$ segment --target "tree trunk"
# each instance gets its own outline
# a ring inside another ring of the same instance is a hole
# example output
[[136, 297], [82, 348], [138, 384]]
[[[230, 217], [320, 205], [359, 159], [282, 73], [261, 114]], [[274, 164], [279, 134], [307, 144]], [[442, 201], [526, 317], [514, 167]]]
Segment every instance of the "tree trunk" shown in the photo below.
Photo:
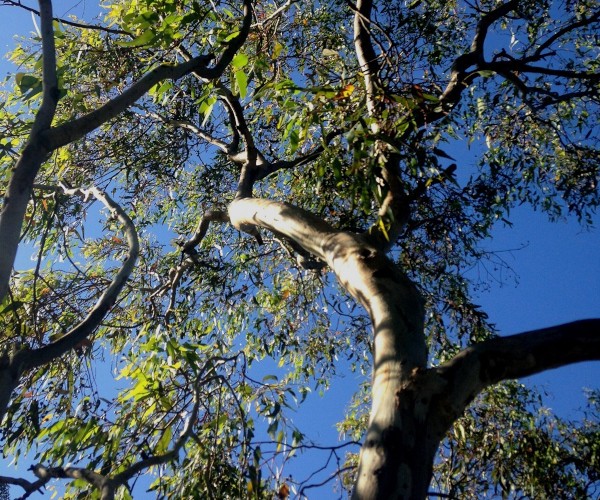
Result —
[[427, 355], [423, 327], [424, 310], [423, 300], [416, 287], [384, 253], [376, 247], [363, 235], [336, 230], [312, 214], [288, 204], [250, 198], [233, 201], [229, 208], [229, 214], [233, 224], [244, 231], [253, 226], [264, 227], [292, 240], [309, 252], [327, 262], [341, 284], [367, 311], [372, 321], [374, 336], [374, 363], [371, 418], [361, 456], [358, 478], [353, 498], [358, 499], [423, 498], [429, 484], [434, 456], [443, 433], [432, 432], [428, 418], [431, 398], [419, 392], [424, 389], [434, 392], [444, 384], [432, 383], [437, 377], [428, 376], [426, 368]]
[[15, 369], [9, 356], [6, 354], [0, 357], [0, 421], [1, 423], [7, 410], [13, 390], [18, 386], [20, 376], [19, 371]]
[[4, 197], [2, 210], [0, 214], [0, 302], [8, 292], [10, 279], [21, 235], [22, 225], [30, 198], [35, 177], [47, 154], [47, 150], [34, 143], [29, 143], [24, 149], [11, 177]]
[[450, 380], [437, 369], [416, 368], [408, 378], [397, 377], [388, 381], [386, 385], [378, 384], [375, 376], [373, 387], [373, 413], [362, 450], [353, 499], [422, 499], [426, 498], [431, 479], [434, 460], [441, 441], [454, 420], [459, 416], [467, 403], [464, 397], [457, 406], [448, 396], [448, 392], [453, 393]]

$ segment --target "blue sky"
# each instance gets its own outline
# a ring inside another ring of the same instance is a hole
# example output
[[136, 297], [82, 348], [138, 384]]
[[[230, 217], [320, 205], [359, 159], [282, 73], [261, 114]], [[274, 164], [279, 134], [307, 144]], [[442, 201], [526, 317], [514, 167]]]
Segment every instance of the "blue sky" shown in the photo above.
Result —
[[[600, 233], [596, 230], [584, 231], [573, 219], [550, 224], [543, 214], [535, 213], [526, 207], [513, 212], [513, 228], [498, 228], [488, 247], [497, 250], [515, 249], [525, 245], [522, 249], [502, 254], [515, 271], [518, 283], [508, 281], [502, 285], [493, 285], [489, 292], [480, 294], [480, 302], [502, 334], [510, 334], [600, 315]], [[583, 405], [585, 401], [581, 387], [600, 387], [600, 362], [592, 362], [573, 365], [549, 371], [526, 379], [527, 383], [540, 385], [554, 394], [544, 402], [562, 417], [570, 416], [573, 410]], [[600, 222], [600, 218], [596, 216], [596, 223]]]
[[[498, 228], [486, 246], [490, 250], [503, 251], [502, 256], [515, 272], [516, 280], [509, 277], [504, 283], [492, 283], [490, 290], [480, 293], [478, 301], [502, 334], [511, 334], [579, 319], [600, 316], [600, 232], [596, 230], [583, 230], [574, 219], [550, 224], [544, 215], [523, 207], [512, 212], [513, 227]], [[600, 362], [579, 364], [550, 371], [526, 379], [527, 383], [541, 386], [552, 394], [545, 398], [545, 403], [563, 417], [577, 417], [575, 410], [585, 404], [582, 387], [600, 387]], [[357, 382], [353, 376], [335, 381], [338, 385], [322, 400], [316, 396], [310, 397], [304, 412], [318, 412], [320, 425], [316, 432], [325, 444], [333, 444], [337, 438], [333, 423], [342, 417], [341, 411]], [[12, 7], [0, 6], [0, 50], [3, 54], [14, 45], [13, 35], [25, 35], [34, 30], [31, 15]], [[61, 16], [72, 13], [78, 16], [87, 15], [96, 11], [96, 2], [88, 0], [76, 2], [55, 2], [55, 14]], [[13, 70], [3, 58], [0, 62], [0, 79]], [[68, 10], [64, 5], [76, 5], [76, 9]], [[595, 224], [600, 225], [600, 216], [596, 216]], [[0, 462], [0, 474], [6, 472]], [[325, 419], [331, 423], [323, 425]]]

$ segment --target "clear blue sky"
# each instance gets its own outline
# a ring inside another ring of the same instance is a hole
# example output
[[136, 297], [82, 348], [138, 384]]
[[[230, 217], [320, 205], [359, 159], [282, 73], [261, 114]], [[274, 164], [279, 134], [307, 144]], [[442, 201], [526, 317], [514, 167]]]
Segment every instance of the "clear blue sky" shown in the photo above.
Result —
[[[535, 214], [525, 207], [512, 212], [513, 227], [496, 229], [493, 240], [486, 244], [490, 250], [522, 249], [502, 254], [517, 276], [518, 284], [509, 279], [503, 285], [493, 284], [491, 289], [478, 297], [478, 301], [502, 334], [510, 334], [583, 318], [600, 316], [600, 234], [598, 230], [584, 231], [572, 220], [549, 224], [544, 214]], [[576, 417], [574, 410], [584, 405], [583, 387], [598, 387], [600, 379], [600, 362], [579, 364], [547, 372], [527, 379], [527, 383], [540, 385], [553, 394], [545, 399], [545, 403], [563, 417]], [[316, 436], [325, 444], [334, 444], [338, 438], [333, 423], [342, 417], [342, 409], [356, 385], [356, 380], [352, 375], [344, 379], [338, 379], [331, 392], [322, 400], [316, 396], [310, 397], [306, 406], [298, 417], [302, 421], [302, 415], [318, 415], [318, 419], [314, 419]], [[12, 7], [0, 6], [0, 51], [3, 55], [13, 44], [13, 35], [25, 35], [34, 30], [31, 15]], [[77, 2], [54, 1], [56, 15], [62, 16], [70, 13], [88, 17], [97, 11], [97, 1], [84, 0]], [[0, 79], [14, 70], [3, 58], [0, 62]], [[0, 463], [0, 474], [9, 472], [2, 470], [4, 464]], [[600, 217], [596, 216], [595, 223], [600, 225]], [[75, 5], [72, 11], [66, 7]]]

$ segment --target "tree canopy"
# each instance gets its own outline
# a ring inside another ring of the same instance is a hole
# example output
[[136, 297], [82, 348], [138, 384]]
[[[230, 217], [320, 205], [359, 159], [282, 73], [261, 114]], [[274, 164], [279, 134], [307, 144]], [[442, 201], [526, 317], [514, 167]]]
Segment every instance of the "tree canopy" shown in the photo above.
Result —
[[[577, 422], [566, 422], [546, 412], [537, 395], [516, 379], [578, 361], [600, 360], [600, 319], [585, 319], [502, 337], [474, 298], [470, 267], [497, 258], [483, 247], [497, 225], [510, 224], [512, 209], [525, 204], [555, 220], [568, 215], [591, 227], [599, 202], [600, 7], [595, 0], [370, 1], [218, 0], [106, 0], [97, 19], [56, 18], [50, 0], [27, 5], [15, 0], [0, 0], [1, 7], [30, 10], [37, 19], [37, 34], [22, 39], [8, 57], [19, 69], [5, 83], [0, 111], [0, 174], [4, 199], [0, 220], [0, 409], [3, 454], [17, 461], [35, 457], [30, 478], [0, 476], [0, 483], [20, 488], [24, 497], [61, 483], [66, 498], [130, 498], [142, 484], [156, 495], [172, 498], [266, 498], [310, 495], [311, 470], [301, 479], [290, 477], [288, 468], [298, 454], [321, 452], [337, 458], [330, 479], [354, 498], [480, 498], [490, 495], [560, 498], [593, 497], [600, 489], [599, 393], [590, 393], [588, 414]], [[299, 409], [310, 391], [324, 391], [344, 371], [360, 372], [363, 380], [338, 427], [345, 441], [330, 447], [313, 442]], [[18, 246], [36, 256], [32, 269], [14, 268]]]

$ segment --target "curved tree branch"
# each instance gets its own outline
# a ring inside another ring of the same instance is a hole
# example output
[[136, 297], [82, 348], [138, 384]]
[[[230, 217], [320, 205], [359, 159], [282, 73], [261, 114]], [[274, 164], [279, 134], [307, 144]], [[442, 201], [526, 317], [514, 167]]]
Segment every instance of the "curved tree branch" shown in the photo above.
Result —
[[245, 118], [242, 106], [238, 97], [223, 85], [219, 85], [220, 96], [226, 105], [231, 123], [231, 127], [234, 132], [234, 138], [237, 146], [237, 140], [240, 136], [244, 144], [244, 151], [229, 155], [230, 160], [238, 164], [242, 164], [236, 197], [241, 197], [252, 196], [252, 189], [261, 165], [265, 163], [264, 157], [258, 150]]
[[543, 58], [543, 52], [548, 49], [554, 42], [559, 40], [564, 35], [576, 29], [588, 26], [600, 20], [600, 10], [587, 17], [583, 17], [577, 21], [567, 23], [564, 27], [557, 31], [537, 47], [532, 57], [526, 58], [526, 60], [538, 60]]
[[259, 22], [253, 23], [252, 27], [262, 27], [268, 24], [279, 16], [287, 9], [293, 4], [299, 2], [299, 0], [286, 0], [286, 2], [279, 7], [268, 17], [263, 19]]
[[381, 250], [369, 243], [363, 235], [336, 230], [323, 220], [311, 213], [288, 204], [261, 199], [245, 198], [234, 200], [229, 207], [229, 213], [232, 224], [241, 230], [246, 230], [250, 227], [258, 226], [271, 230], [288, 238], [328, 264], [341, 285], [365, 308], [370, 316], [374, 333], [374, 366], [372, 386], [373, 402], [365, 443], [361, 453], [361, 465], [358, 472], [357, 498], [361, 498], [361, 491], [368, 491], [374, 476], [368, 472], [389, 465], [390, 457], [394, 458], [399, 452], [390, 443], [389, 430], [406, 434], [405, 438], [409, 440], [410, 428], [404, 424], [405, 415], [399, 411], [397, 404], [393, 403], [394, 410], [390, 410], [390, 402], [396, 402], [412, 372], [426, 369], [427, 350], [423, 334], [424, 306], [422, 298], [415, 286]]
[[377, 222], [370, 227], [367, 233], [371, 242], [383, 251], [387, 251], [395, 244], [403, 229], [410, 217], [410, 199], [404, 192], [399, 176], [399, 159], [397, 155], [392, 153], [388, 153], [386, 161], [381, 170], [381, 176], [387, 187], [387, 192], [381, 204], [378, 214], [379, 218]]
[[25, 493], [18, 500], [24, 500], [36, 492], [43, 493], [42, 487], [52, 478], [43, 479], [39, 479], [35, 482], [31, 482], [25, 479], [21, 478], [17, 478], [5, 476], [0, 476], [0, 484], [12, 485], [19, 486], [23, 489]]
[[[382, 250], [387, 250], [394, 244], [402, 229], [409, 217], [409, 207], [399, 177], [398, 156], [390, 152], [388, 145], [383, 141], [377, 141], [374, 156], [380, 158], [381, 178], [386, 185], [387, 189], [378, 214], [378, 220], [370, 229], [368, 233], [372, 243]], [[364, 76], [367, 106], [370, 117], [376, 120], [372, 128], [374, 132], [379, 132], [381, 128], [381, 116], [382, 106], [377, 100], [376, 92], [378, 85], [379, 64], [373, 45], [369, 28], [371, 22], [372, 0], [359, 0], [355, 6], [354, 27], [354, 39], [355, 49], [361, 70]]]
[[[440, 97], [440, 103], [445, 114], [459, 103], [462, 93], [467, 87], [474, 76], [468, 72], [469, 68], [484, 63], [484, 46], [489, 28], [495, 22], [517, 9], [519, 4], [518, 0], [513, 0], [502, 4], [491, 11], [483, 15], [477, 26], [475, 35], [472, 41], [469, 52], [463, 54], [456, 59], [452, 66], [450, 80], [448, 84]], [[430, 121], [435, 118], [435, 111], [429, 119]]]
[[471, 346], [443, 365], [438, 368], [439, 372], [448, 378], [470, 366], [475, 373], [473, 377], [462, 379], [465, 386], [462, 391], [468, 386], [469, 392], [480, 391], [486, 387], [507, 379], [515, 379], [535, 374], [550, 369], [582, 361], [600, 360], [600, 319], [587, 319], [568, 323], [509, 336], [496, 338]]
[[62, 187], [64, 194], [82, 196], [86, 199], [91, 196], [102, 202], [107, 209], [123, 223], [129, 248], [127, 256], [120, 269], [100, 298], [84, 320], [59, 339], [39, 349], [22, 351], [22, 369], [31, 369], [47, 363], [59, 357], [76, 346], [96, 329], [117, 300], [119, 294], [134, 268], [139, 252], [139, 242], [135, 226], [125, 211], [105, 193], [96, 188], [84, 189], [70, 189]]
[[215, 137], [214, 137], [190, 121], [184, 120], [179, 120], [166, 118], [156, 113], [149, 113], [148, 115], [167, 125], [180, 128], [188, 131], [200, 139], [220, 149], [223, 153], [228, 154], [230, 153], [232, 146], [224, 141]]
[[[186, 129], [198, 137], [219, 148], [228, 158], [232, 162], [242, 166], [238, 188], [237, 198], [251, 197], [254, 183], [267, 177], [280, 170], [291, 169], [307, 164], [315, 160], [325, 151], [325, 147], [336, 137], [342, 134], [343, 130], [337, 129], [328, 133], [323, 140], [323, 144], [306, 154], [290, 160], [280, 160], [268, 161], [257, 147], [244, 115], [244, 111], [238, 97], [220, 83], [217, 87], [219, 91], [219, 98], [224, 104], [227, 111], [233, 137], [230, 143], [214, 137], [188, 121], [166, 119], [154, 113], [150, 114], [164, 123]], [[245, 146], [244, 151], [239, 151], [239, 144], [241, 138]], [[181, 51], [184, 57], [189, 57], [185, 51]]]
[[153, 86], [163, 80], [169, 79], [176, 80], [192, 72], [206, 80], [214, 80], [221, 76], [245, 41], [249, 33], [251, 21], [251, 0], [244, 0], [244, 19], [239, 34], [231, 40], [218, 62], [212, 67], [208, 67], [208, 63], [213, 59], [213, 55], [204, 55], [198, 56], [177, 65], [162, 64], [145, 75], [121, 94], [97, 109], [78, 119], [72, 121], [48, 131], [44, 139], [50, 149], [55, 149], [77, 140], [119, 114], [130, 106], [141, 97]]
[[291, 204], [262, 199], [246, 198], [233, 201], [229, 207], [229, 214], [232, 224], [244, 232], [255, 225], [275, 232], [291, 240], [329, 265], [342, 286], [362, 304], [370, 315], [375, 331], [375, 370], [389, 360], [400, 359], [399, 369], [402, 375], [408, 375], [414, 367], [425, 367], [427, 355], [424, 340], [415, 329], [421, 324], [423, 305], [420, 295], [414, 286], [383, 253], [371, 245], [362, 235], [338, 230], [313, 214]]
[[305, 165], [317, 159], [325, 150], [325, 146], [329, 144], [334, 138], [344, 133], [344, 130], [340, 129], [336, 129], [328, 133], [323, 140], [324, 145], [320, 145], [312, 151], [304, 155], [299, 156], [290, 160], [277, 160], [271, 162], [267, 161], [263, 164], [257, 176], [256, 181], [261, 180], [274, 173], [280, 170], [288, 170]]
[[518, 60], [512, 60], [510, 61], [500, 61], [481, 64], [479, 67], [484, 70], [488, 69], [499, 73], [508, 71], [511, 72], [538, 74], [568, 79], [589, 80], [593, 82], [600, 80], [600, 73], [595, 73], [569, 70], [528, 65]]
[[99, 490], [101, 495], [101, 500], [113, 500], [114, 498], [116, 489], [120, 484], [106, 476], [84, 468], [74, 467], [46, 467], [41, 464], [37, 464], [32, 467], [34, 474], [42, 481], [46, 482], [53, 478], [74, 479], [83, 479]]
[[252, 4], [251, 0], [243, 0], [243, 11], [244, 19], [239, 34], [229, 41], [227, 49], [223, 53], [214, 67], [199, 72], [198, 76], [209, 80], [213, 80], [219, 78], [232, 61], [237, 52], [245, 42], [250, 31], [252, 18]]
[[37, 134], [48, 129], [51, 125], [54, 116], [59, 95], [56, 67], [56, 57], [54, 35], [52, 21], [52, 5], [50, 0], [39, 0], [41, 21], [42, 52], [42, 102], [38, 112], [36, 114], [35, 120], [32, 128], [31, 137], [35, 138]]
[[[518, 1], [511, 0], [482, 16], [477, 28], [469, 51], [456, 59], [452, 67], [450, 81], [440, 97], [441, 112], [437, 109], [426, 112], [427, 121], [433, 121], [448, 113], [460, 100], [462, 92], [479, 76], [479, 71], [484, 70], [494, 71], [513, 84], [524, 94], [531, 90], [517, 74], [537, 74], [561, 78], [588, 81], [593, 85], [600, 80], [600, 75], [597, 73], [539, 66], [529, 63], [545, 59], [544, 51], [549, 50], [553, 43], [572, 30], [597, 23], [600, 16], [600, 12], [596, 12], [585, 18], [570, 22], [540, 44], [531, 55], [525, 55], [519, 59], [511, 57], [503, 51], [490, 62], [486, 61], [484, 55], [484, 45], [490, 26], [501, 18], [518, 9]], [[509, 60], [499, 60], [502, 56]]]
[[134, 268], [139, 252], [139, 243], [135, 226], [125, 211], [113, 200], [106, 194], [95, 188], [85, 189], [71, 189], [63, 187], [36, 186], [41, 189], [59, 190], [66, 194], [86, 197], [92, 196], [100, 201], [124, 224], [129, 248], [128, 254], [119, 271], [86, 317], [81, 322], [59, 339], [43, 347], [36, 349], [25, 348], [9, 355], [0, 356], [0, 412], [0, 421], [4, 415], [12, 392], [16, 386], [23, 371], [44, 365], [59, 357], [76, 346], [96, 329], [115, 303], [124, 285]]
[[202, 264], [198, 259], [196, 248], [204, 238], [211, 222], [229, 222], [229, 218], [227, 212], [216, 210], [210, 210], [203, 215], [192, 237], [181, 245], [181, 250], [184, 255], [180, 264], [175, 268], [171, 268], [169, 272], [168, 279], [164, 284], [160, 286], [152, 293], [151, 297], [160, 296], [170, 290], [171, 294], [169, 305], [165, 314], [166, 318], [170, 317], [175, 305], [177, 289], [181, 280], [186, 272], [196, 264]]
[[[600, 360], [600, 319], [586, 319], [526, 332], [506, 337], [502, 337], [493, 339], [468, 349], [467, 357], [473, 356], [477, 358], [481, 368], [481, 376], [483, 380], [487, 380], [488, 385], [507, 379], [520, 378], [561, 366], [582, 361]], [[471, 354], [471, 349], [476, 353]]]
[[244, 165], [248, 165], [248, 168], [257, 169], [265, 161], [261, 153], [257, 150], [254, 139], [251, 133], [244, 115], [244, 112], [238, 96], [234, 95], [228, 88], [221, 84], [218, 87], [221, 99], [225, 104], [228, 111], [231, 127], [234, 133], [234, 139], [233, 143], [237, 145], [240, 137], [244, 143], [245, 151], [239, 152], [237, 149], [230, 154], [230, 159], [236, 163]]
[[203, 214], [192, 237], [182, 245], [182, 252], [189, 254], [193, 253], [196, 247], [204, 238], [211, 222], [229, 222], [229, 218], [228, 213], [220, 210], [209, 210]]

